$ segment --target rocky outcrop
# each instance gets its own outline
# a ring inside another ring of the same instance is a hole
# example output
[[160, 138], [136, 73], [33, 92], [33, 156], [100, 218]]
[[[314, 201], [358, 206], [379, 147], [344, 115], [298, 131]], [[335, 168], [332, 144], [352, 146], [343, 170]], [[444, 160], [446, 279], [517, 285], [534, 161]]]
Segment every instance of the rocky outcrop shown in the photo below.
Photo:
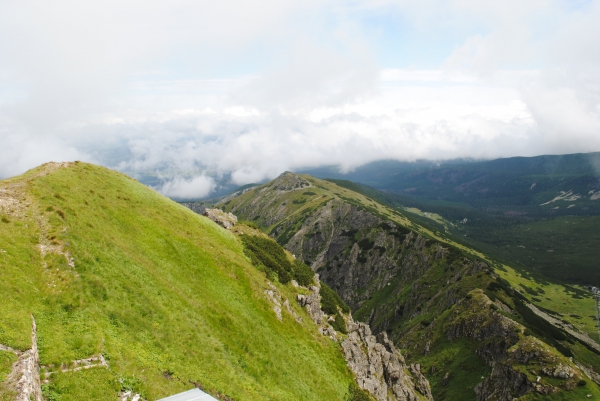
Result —
[[59, 366], [53, 364], [45, 365], [41, 365], [41, 368], [46, 378], [43, 383], [49, 382], [48, 378], [52, 375], [60, 372], [64, 373], [69, 372], [74, 372], [87, 369], [100, 367], [103, 368], [109, 368], [108, 364], [103, 355], [101, 353], [84, 359], [74, 360], [67, 364], [63, 364]]
[[[320, 303], [321, 303], [320, 288], [319, 286], [311, 286], [308, 288], [310, 292], [308, 295], [300, 294], [297, 295], [297, 300], [299, 304], [303, 307], [305, 307], [309, 315], [314, 322], [318, 325], [324, 322], [325, 314], [322, 310]], [[315, 275], [315, 282], [319, 283], [318, 276], [319, 275]]]
[[416, 364], [407, 367], [404, 359], [388, 338], [385, 332], [376, 336], [372, 335], [369, 326], [363, 323], [349, 322], [348, 327], [348, 337], [343, 341], [342, 346], [348, 365], [355, 375], [359, 387], [369, 392], [379, 401], [396, 400], [415, 400], [424, 399], [433, 400], [428, 382], [420, 371], [420, 366]]
[[513, 369], [507, 365], [500, 365], [493, 368], [491, 375], [475, 387], [476, 399], [478, 401], [496, 400], [499, 401], [511, 401], [516, 398], [520, 397], [534, 390], [533, 385], [527, 379], [526, 375]]
[[12, 366], [12, 370], [9, 374], [6, 380], [7, 388], [12, 389], [16, 394], [15, 401], [43, 401], [41, 389], [39, 357], [37, 345], [37, 329], [35, 321], [32, 315], [32, 331], [31, 335], [32, 341], [32, 348], [24, 352], [14, 351], [18, 356], [17, 362]]
[[119, 395], [119, 401], [144, 401], [140, 394], [136, 393], [134, 393], [131, 391], [122, 391]]
[[231, 213], [226, 213], [219, 209], [205, 209], [203, 215], [207, 217], [226, 229], [232, 228], [236, 224], [238, 220], [236, 216]]
[[[337, 333], [329, 323], [333, 321], [333, 316], [328, 316], [322, 311], [321, 306], [320, 285], [307, 287], [310, 292], [308, 295], [302, 294], [297, 294], [297, 300], [300, 305], [306, 309], [312, 319], [318, 327], [319, 332], [323, 335], [330, 337], [333, 341], [338, 339]], [[318, 275], [315, 275], [314, 281], [319, 284]]]
[[273, 305], [273, 310], [275, 313], [278, 320], [283, 321], [282, 306], [285, 307], [288, 312], [298, 323], [302, 323], [302, 319], [291, 307], [289, 303], [288, 299], [282, 296], [274, 285], [268, 282], [269, 289], [265, 290], [264, 292], [267, 297]]
[[[345, 317], [348, 334], [341, 345], [348, 365], [355, 375], [358, 386], [372, 395], [379, 401], [391, 401], [400, 400], [413, 401], [425, 399], [433, 400], [429, 383], [420, 371], [420, 366], [416, 364], [407, 366], [403, 357], [388, 338], [385, 332], [376, 336], [372, 335], [371, 329], [367, 324], [354, 322], [350, 314]], [[298, 293], [297, 298], [300, 305], [305, 307], [312, 319], [319, 327], [321, 333], [337, 341], [338, 335], [328, 323], [331, 318], [322, 311], [320, 303], [321, 299], [319, 286], [310, 286], [308, 295]], [[318, 275], [315, 275], [315, 282], [319, 283]]]

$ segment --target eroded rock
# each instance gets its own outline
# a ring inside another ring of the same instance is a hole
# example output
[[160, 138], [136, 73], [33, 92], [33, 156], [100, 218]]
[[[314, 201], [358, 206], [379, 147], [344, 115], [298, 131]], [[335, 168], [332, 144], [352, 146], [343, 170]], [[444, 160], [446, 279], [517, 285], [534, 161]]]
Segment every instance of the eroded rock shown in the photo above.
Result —
[[302, 307], [305, 307], [312, 320], [318, 325], [322, 323], [325, 315], [321, 308], [320, 301], [321, 303], [320, 287], [316, 286], [310, 286], [309, 289], [311, 293], [307, 295], [299, 294], [297, 295], [297, 299], [299, 303]]
[[43, 401], [41, 389], [39, 357], [37, 345], [37, 329], [35, 321], [32, 315], [32, 348], [24, 352], [19, 352], [17, 362], [13, 365], [12, 370], [7, 377], [6, 382], [7, 387], [14, 390], [16, 394], [15, 401]]
[[277, 289], [272, 283], [268, 282], [269, 289], [265, 290], [264, 292], [267, 297], [273, 304], [273, 309], [275, 313], [278, 320], [283, 321], [282, 310], [282, 306], [285, 307], [289, 314], [293, 316], [298, 323], [302, 323], [302, 319], [291, 307], [288, 299], [284, 297], [279, 293]]
[[219, 209], [205, 209], [203, 215], [207, 217], [226, 229], [230, 229], [237, 224], [238, 220], [236, 216], [231, 213], [225, 212]]
[[407, 366], [401, 354], [397, 351], [385, 332], [381, 333], [377, 336], [372, 335], [370, 327], [363, 323], [356, 323], [351, 321], [348, 325], [348, 337], [343, 341], [342, 346], [348, 366], [355, 373], [357, 382], [360, 388], [369, 392], [379, 401], [396, 400], [419, 400], [418, 392], [428, 400], [433, 399], [428, 381], [421, 373], [419, 364]]

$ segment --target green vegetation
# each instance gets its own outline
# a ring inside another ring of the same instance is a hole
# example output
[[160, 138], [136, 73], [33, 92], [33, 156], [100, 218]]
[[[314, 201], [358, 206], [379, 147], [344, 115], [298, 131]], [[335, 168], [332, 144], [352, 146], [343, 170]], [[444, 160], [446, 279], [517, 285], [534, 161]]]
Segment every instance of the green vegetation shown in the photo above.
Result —
[[[0, 290], [4, 300], [0, 304], [0, 343], [23, 350], [30, 348], [31, 313], [37, 320], [41, 364], [68, 365], [74, 360], [102, 353], [111, 367], [54, 374], [44, 390], [49, 399], [64, 401], [87, 399], [114, 401], [121, 389], [132, 389], [148, 399], [156, 399], [191, 388], [197, 383], [213, 394], [222, 394], [237, 400], [269, 399], [286, 400], [343, 400], [352, 378], [337, 344], [320, 335], [304, 311], [292, 301], [292, 307], [305, 319], [303, 325], [290, 318], [280, 323], [263, 293], [267, 287], [264, 274], [252, 266], [244, 254], [244, 247], [234, 235], [122, 174], [84, 163], [76, 163], [65, 167], [43, 166], [0, 184], [14, 192], [21, 207], [19, 212], [4, 211], [8, 221], [0, 224]], [[281, 292], [293, 300], [293, 288], [281, 286]], [[0, 368], [4, 373], [7, 363], [3, 353]], [[42, 257], [38, 245], [41, 241], [47, 250]]]
[[251, 221], [242, 220], [244, 221], [239, 221], [238, 224], [242, 224], [255, 229], [258, 230], [260, 230], [260, 228], [255, 222]]
[[334, 321], [331, 324], [333, 328], [334, 329], [338, 332], [345, 334], [347, 334], [347, 332], [346, 323], [344, 318], [338, 311], [335, 315]]
[[349, 313], [350, 309], [337, 293], [330, 288], [326, 283], [321, 283], [321, 289], [320, 293], [321, 297], [321, 306], [323, 311], [328, 314], [331, 315], [338, 313], [338, 308], [345, 313]]
[[267, 273], [267, 276], [274, 280], [276, 279], [283, 284], [289, 283], [291, 279], [295, 279], [299, 285], [306, 286], [312, 285], [314, 273], [312, 269], [299, 260], [290, 261], [281, 246], [277, 244], [274, 240], [260, 236], [256, 236], [245, 234], [239, 235], [245, 247], [245, 252], [251, 260], [254, 265]]
[[434, 391], [434, 399], [451, 400], [459, 400], [474, 399], [474, 387], [481, 382], [481, 377], [488, 377], [491, 372], [490, 368], [477, 356], [476, 347], [472, 342], [463, 339], [455, 342], [447, 341], [442, 337], [428, 355], [419, 359], [422, 364], [423, 369], [430, 373], [428, 377]]
[[373, 401], [373, 399], [369, 393], [361, 389], [354, 383], [353, 383], [349, 386], [346, 400], [349, 401]]
[[495, 230], [489, 234], [485, 233], [478, 234], [469, 232], [467, 237], [473, 237], [473, 243], [480, 243], [479, 248], [517, 267], [522, 271], [528, 271], [543, 277], [548, 277], [565, 282], [585, 284], [595, 284], [600, 283], [600, 272], [597, 267], [597, 262], [600, 256], [598, 249], [600, 216], [562, 216], [552, 219], [542, 219], [530, 222], [524, 222]]
[[346, 303], [340, 298], [338, 294], [334, 291], [325, 283], [321, 281], [321, 288], [320, 292], [321, 298], [321, 309], [326, 313], [334, 316], [334, 321], [332, 322], [332, 326], [335, 330], [344, 334], [347, 333], [345, 320], [340, 311], [347, 314], [350, 313], [350, 309]]
[[276, 279], [283, 284], [289, 283], [292, 278], [292, 266], [281, 247], [271, 239], [258, 236], [244, 235], [240, 236], [245, 247], [246, 253], [250, 258], [255, 266], [260, 268], [265, 271], [270, 278]]
[[0, 351], [0, 383], [4, 381], [9, 373], [10, 373], [12, 364], [17, 361], [17, 356], [11, 352]]
[[314, 272], [311, 268], [301, 261], [296, 259], [293, 264], [293, 271], [292, 275], [299, 285], [306, 286], [312, 285], [314, 282]]
[[[513, 287], [526, 287], [534, 289], [542, 289], [544, 293], [536, 296], [524, 291], [522, 296], [530, 302], [535, 304], [540, 309], [572, 324], [578, 329], [585, 332], [598, 342], [599, 340], [597, 328], [594, 313], [594, 301], [590, 293], [586, 290], [578, 289], [586, 296], [580, 296], [570, 288], [576, 288], [546, 281], [529, 275], [524, 275], [508, 266], [504, 265], [501, 269], [497, 269], [498, 274], [503, 278], [510, 282]], [[571, 315], [575, 315], [581, 318], [576, 318]], [[535, 297], [539, 301], [533, 301]], [[597, 366], [600, 368], [600, 362]]]

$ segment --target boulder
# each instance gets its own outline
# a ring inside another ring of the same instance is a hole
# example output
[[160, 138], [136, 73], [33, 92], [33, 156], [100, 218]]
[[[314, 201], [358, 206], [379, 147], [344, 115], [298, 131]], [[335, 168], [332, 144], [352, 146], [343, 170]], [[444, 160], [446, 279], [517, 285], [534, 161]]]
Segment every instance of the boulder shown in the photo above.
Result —
[[238, 220], [236, 216], [231, 213], [227, 213], [219, 209], [205, 209], [203, 215], [207, 217], [226, 229], [230, 229], [237, 224]]

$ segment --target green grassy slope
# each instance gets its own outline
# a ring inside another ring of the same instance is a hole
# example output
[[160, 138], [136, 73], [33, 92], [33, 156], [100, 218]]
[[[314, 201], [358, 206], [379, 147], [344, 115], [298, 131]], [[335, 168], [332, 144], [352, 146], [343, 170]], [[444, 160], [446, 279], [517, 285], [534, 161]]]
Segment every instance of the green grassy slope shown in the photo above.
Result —
[[[342, 399], [352, 379], [337, 344], [318, 335], [309, 317], [300, 325], [284, 313], [284, 322], [279, 322], [263, 293], [267, 286], [264, 274], [256, 270], [243, 253], [243, 246], [234, 235], [122, 174], [84, 163], [76, 163], [63, 167], [45, 165], [21, 176], [0, 183], [0, 196], [16, 200], [4, 203], [0, 218], [0, 288], [3, 300], [0, 304], [0, 343], [19, 349], [30, 348], [31, 313], [37, 320], [41, 364], [69, 366], [70, 361], [102, 353], [111, 367], [52, 375], [44, 393], [54, 400], [116, 400], [120, 389], [132, 389], [152, 400], [188, 389], [198, 384], [213, 394], [222, 394], [237, 400], [264, 399], [280, 400], [315, 399]], [[282, 292], [293, 296], [292, 289], [282, 286]], [[39, 243], [46, 247], [46, 255], [40, 252]], [[300, 316], [307, 315], [292, 302]], [[74, 267], [69, 266], [69, 258], [73, 258]], [[2, 361], [0, 375], [6, 370]]]

